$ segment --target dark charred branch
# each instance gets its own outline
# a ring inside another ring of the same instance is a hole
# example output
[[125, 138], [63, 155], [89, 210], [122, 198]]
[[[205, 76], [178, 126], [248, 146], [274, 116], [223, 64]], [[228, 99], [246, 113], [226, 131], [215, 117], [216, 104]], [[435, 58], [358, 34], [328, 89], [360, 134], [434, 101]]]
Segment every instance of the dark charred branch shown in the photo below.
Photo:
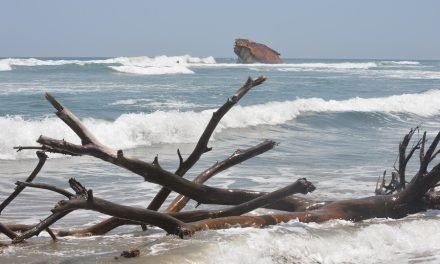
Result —
[[48, 93], [46, 93], [45, 97], [52, 105], [57, 111], [56, 114], [66, 124], [74, 131], [81, 140], [82, 145], [86, 145], [91, 144], [101, 146], [103, 147], [93, 135], [80, 121], [74, 114], [70, 112], [70, 110], [66, 108], [51, 95]]
[[51, 237], [55, 242], [57, 239], [56, 235], [54, 234], [50, 228], [46, 228], [45, 230]]
[[111, 217], [98, 223], [86, 228], [73, 230], [64, 231], [60, 231], [56, 234], [61, 237], [68, 236], [84, 236], [99, 235], [103, 235], [118, 227], [125, 225], [140, 225], [144, 223], [136, 221], [129, 220], [116, 217]]
[[[85, 147], [69, 143], [64, 141], [52, 139], [41, 136], [38, 140], [39, 143], [52, 146], [55, 149], [66, 148], [74, 152], [82, 152], [82, 154], [94, 156], [126, 169], [136, 174], [141, 176], [147, 181], [161, 185], [176, 192], [186, 196], [200, 203], [207, 204], [215, 204], [234, 205], [248, 201], [264, 194], [263, 192], [258, 192], [245, 190], [229, 189], [221, 189], [197, 184], [187, 180], [152, 164], [139, 160], [123, 156], [118, 158], [96, 146]], [[279, 208], [285, 208], [287, 204], [279, 203], [273, 205], [269, 205], [268, 208], [278, 209]], [[293, 199], [295, 202], [299, 200]]]
[[[44, 165], [47, 159], [47, 155], [43, 152], [41, 151], [37, 151], [36, 153], [39, 160], [38, 164], [26, 180], [29, 183], [33, 181], [36, 176], [37, 176], [41, 169]], [[25, 189], [25, 185], [17, 185], [17, 186], [12, 194], [1, 203], [0, 208], [0, 215], [6, 206], [7, 206]]]
[[232, 227], [261, 227], [283, 223], [295, 220], [306, 223], [311, 222], [320, 223], [334, 219], [338, 219], [356, 222], [374, 218], [390, 218], [397, 219], [405, 217], [409, 214], [426, 210], [426, 209], [439, 208], [439, 202], [429, 205], [424, 202], [417, 200], [408, 204], [402, 200], [399, 200], [397, 195], [380, 195], [357, 199], [338, 201], [333, 202], [323, 206], [315, 210], [300, 212], [278, 213], [260, 216], [234, 216], [211, 219], [207, 219], [191, 223], [193, 232], [210, 229], [224, 229]]
[[198, 211], [178, 213], [168, 213], [171, 215], [185, 222], [191, 222], [209, 218], [215, 218], [233, 216], [241, 215], [256, 209], [262, 207], [267, 204], [275, 202], [284, 197], [288, 196], [292, 194], [299, 193], [306, 194], [315, 190], [315, 186], [304, 178], [298, 180], [294, 183], [273, 192], [266, 194], [244, 203], [228, 208], [219, 210], [207, 211]]
[[[38, 236], [44, 229], [51, 236], [53, 240], [56, 240], [56, 236], [49, 227], [50, 226], [57, 221], [62, 218], [66, 215], [72, 211], [66, 211], [59, 213], [54, 213], [34, 226], [22, 225], [13, 225], [12, 228], [23, 232], [19, 235], [16, 235], [13, 239], [13, 243], [18, 243], [23, 241], [34, 236]], [[58, 187], [52, 185], [46, 184], [26, 182], [17, 182], [17, 187], [29, 187], [43, 189], [52, 191], [63, 195], [70, 199], [75, 196], [67, 191]]]
[[[274, 141], [267, 140], [251, 148], [244, 150], [237, 149], [231, 156], [219, 163], [215, 164], [203, 172], [192, 181], [197, 184], [202, 184], [216, 174], [221, 172], [229, 168], [272, 149], [276, 144]], [[182, 195], [178, 195], [168, 207], [166, 211], [169, 212], [178, 212], [183, 209], [189, 200], [189, 198]]]
[[61, 213], [79, 209], [91, 210], [119, 218], [126, 219], [156, 226], [164, 230], [170, 234], [180, 235], [180, 234], [186, 226], [185, 223], [171, 216], [151, 210], [121, 205], [95, 197], [94, 197], [92, 201], [89, 201], [80, 196], [74, 199], [60, 201], [56, 207], [51, 210], [55, 213]]
[[[294, 183], [281, 189], [257, 198], [251, 201], [226, 209], [211, 211], [205, 211], [181, 213], [176, 213], [173, 215], [169, 215], [146, 209], [130, 207], [117, 204], [96, 197], [84, 196], [91, 191], [86, 189], [78, 182], [72, 179], [69, 182], [72, 188], [76, 190], [77, 195], [68, 200], [60, 201], [56, 207], [52, 210], [53, 215], [34, 227], [28, 229], [20, 236], [14, 239], [15, 242], [19, 242], [38, 234], [59, 219], [74, 210], [81, 209], [92, 210], [113, 216], [124, 224], [128, 223], [133, 224], [145, 223], [160, 227], [171, 234], [182, 236], [189, 227], [185, 222], [209, 218], [213, 218], [244, 214], [255, 209], [260, 207], [265, 204], [273, 202], [283, 197], [296, 193], [300, 193], [305, 194], [314, 190], [316, 188], [311, 183], [304, 179], [299, 179]], [[74, 235], [83, 235], [94, 234], [98, 232], [105, 233], [111, 230], [109, 228], [116, 223], [118, 221], [109, 219], [106, 224], [101, 224], [101, 229], [77, 231], [63, 231], [58, 233], [59, 236]], [[60, 188], [52, 187], [47, 190], [56, 190]]]
[[[175, 174], [181, 177], [191, 168], [193, 167], [195, 163], [199, 160], [202, 154], [211, 150], [207, 145], [215, 129], [222, 118], [250, 89], [263, 83], [266, 79], [265, 77], [261, 76], [256, 79], [248, 78], [245, 84], [234, 93], [217, 111], [213, 113], [212, 117], [201, 136], [192, 152], [184, 162], [179, 150], [178, 153], [180, 162]], [[154, 198], [150, 204], [149, 203], [148, 209], [154, 210], [158, 210], [169, 195], [172, 189], [166, 188], [162, 188]]]
[[[4, 226], [8, 227], [7, 228], [14, 232], [21, 232], [21, 233], [26, 231], [32, 228], [33, 227], [32, 225], [20, 224], [8, 224]], [[56, 240], [56, 236], [50, 228], [46, 228], [45, 231], [51, 236], [53, 240]], [[14, 239], [16, 237], [15, 235]], [[11, 239], [13, 239], [12, 237]]]
[[[261, 154], [273, 148], [276, 144], [274, 141], [266, 140], [265, 141], [251, 148], [244, 150], [238, 150], [232, 154], [229, 158], [221, 162], [216, 164], [210, 168], [206, 170], [196, 178], [193, 182], [198, 184], [202, 184], [214, 175], [231, 167], [251, 158]], [[128, 221], [112, 217], [112, 218], [104, 220], [102, 224], [100, 223], [96, 224], [96, 228], [94, 226], [77, 232], [80, 234], [93, 234], [100, 235], [106, 233], [111, 230], [122, 225], [127, 224], [133, 224]], [[170, 204], [166, 212], [179, 212], [186, 204], [190, 198], [180, 195]], [[110, 230], [102, 227], [109, 226]], [[180, 159], [181, 158], [180, 151], [178, 151]], [[142, 226], [144, 231], [145, 231], [144, 226]], [[158, 160], [156, 156], [155, 161]], [[169, 190], [167, 189], [160, 189], [163, 190]]]
[[54, 213], [45, 219], [41, 221], [36, 225], [22, 233], [18, 236], [13, 239], [13, 243], [19, 243], [34, 236], [38, 236], [42, 231], [47, 229], [48, 228], [57, 221], [61, 219], [65, 216], [71, 212], [72, 211], [63, 211], [65, 212]]
[[[58, 236], [78, 236], [99, 235], [103, 235], [116, 228], [125, 225], [140, 225], [142, 222], [128, 220], [115, 217], [112, 217], [89, 227], [81, 229], [66, 231], [62, 231], [58, 233]], [[300, 212], [317, 209], [331, 203], [328, 201], [319, 201], [311, 200], [295, 196], [289, 196], [269, 205], [261, 206], [270, 209], [275, 209], [285, 211]], [[170, 212], [168, 214], [177, 218], [185, 222], [196, 221], [211, 217], [218, 211], [213, 212], [208, 210], [195, 210], [197, 211], [178, 212], [180, 213]], [[255, 199], [266, 194], [265, 192], [255, 192], [255, 196], [251, 196]]]
[[240, 88], [228, 99], [226, 103], [219, 108], [216, 112], [214, 112], [212, 117], [201, 136], [195, 148], [188, 158], [182, 163], [177, 170], [175, 174], [179, 175], [184, 175], [200, 158], [202, 154], [210, 150], [207, 145], [215, 129], [222, 118], [250, 89], [263, 83], [266, 79], [265, 77], [261, 76], [255, 79], [249, 78], [244, 85]]
[[[331, 202], [317, 209], [300, 212], [282, 213], [263, 216], [235, 216], [212, 219], [208, 219], [192, 223], [193, 227], [193, 232], [205, 229], [214, 229], [227, 228], [231, 226], [238, 226], [242, 227], [251, 226], [260, 227], [285, 222], [296, 219], [301, 222], [315, 222], [319, 223], [333, 219], [340, 219], [352, 221], [360, 221], [372, 218], [401, 218], [413, 213], [422, 211], [433, 208], [440, 208], [439, 203], [440, 199], [437, 193], [430, 191], [440, 180], [440, 164], [435, 165], [429, 172], [425, 171], [440, 140], [440, 132], [431, 144], [427, 152], [421, 156], [423, 165], [406, 188], [400, 192], [392, 195], [379, 195], [357, 199], [344, 200]], [[416, 144], [420, 144], [424, 145], [424, 139]]]
[[[54, 214], [66, 212], [70, 212], [74, 210], [81, 209], [91, 210], [116, 217], [118, 219], [128, 220], [135, 224], [143, 223], [153, 225], [161, 228], [170, 234], [182, 236], [187, 235], [187, 230], [191, 227], [191, 223], [187, 224], [186, 221], [195, 221], [201, 219], [221, 217], [244, 214], [262, 206], [262, 205], [273, 202], [283, 197], [296, 193], [300, 193], [305, 194], [314, 190], [315, 188], [312, 184], [305, 179], [299, 179], [294, 183], [281, 189], [265, 195], [231, 208], [213, 211], [206, 211], [183, 213], [177, 213], [173, 215], [166, 214], [147, 209], [138, 208], [116, 204], [106, 200], [98, 198], [85, 197], [84, 194], [89, 192], [76, 181], [73, 185], [70, 179], [71, 185], [76, 186], [73, 188], [78, 188], [77, 196], [73, 199], [60, 201], [56, 207], [52, 210]], [[84, 235], [90, 233], [90, 229], [89, 232], [59, 232], [60, 236], [76, 234]], [[114, 223], [117, 221], [113, 219], [110, 223]]]
[[[296, 219], [302, 222], [321, 222], [333, 219], [340, 219], [352, 221], [360, 221], [376, 217], [383, 218], [401, 218], [412, 213], [421, 211], [438, 206], [438, 202], [429, 204], [426, 201], [426, 194], [440, 179], [440, 165], [436, 165], [430, 172], [418, 177], [408, 185], [406, 189], [397, 194], [391, 195], [380, 195], [363, 198], [331, 202], [317, 209], [300, 212], [283, 213], [261, 216], [237, 216], [237, 215], [212, 219], [207, 219], [195, 222], [191, 222], [189, 226], [185, 226], [186, 233], [190, 234], [197, 231], [208, 229], [228, 228], [232, 226], [239, 226], [244, 227], [249, 226], [260, 227], [285, 222]], [[431, 156], [440, 138], [439, 135], [430, 146], [431, 152], [425, 155], [425, 159], [431, 160]], [[174, 216], [184, 219], [185, 213], [176, 213]], [[220, 213], [216, 214], [211, 212], [213, 217], [224, 216]], [[197, 218], [187, 218], [186, 220], [192, 220]], [[431, 200], [437, 201], [433, 197]]]
[[[39, 149], [49, 152], [76, 155], [86, 155], [95, 157], [135, 173], [147, 181], [161, 185], [163, 188], [150, 205], [151, 209], [139, 208], [118, 204], [96, 197], [91, 190], [72, 178], [69, 183], [75, 194], [51, 185], [31, 182], [38, 173], [37, 167], [26, 182], [18, 182], [15, 196], [26, 187], [38, 188], [53, 191], [66, 196], [69, 200], [62, 200], [52, 210], [52, 214], [35, 226], [7, 226], [0, 223], [0, 231], [17, 243], [37, 235], [46, 229], [53, 239], [57, 238], [49, 228], [57, 221], [73, 211], [79, 209], [96, 211], [113, 217], [98, 224], [85, 229], [58, 232], [58, 236], [103, 234], [121, 225], [129, 224], [138, 225], [155, 225], [170, 234], [186, 237], [200, 230], [226, 228], [234, 226], [248, 226], [261, 227], [289, 221], [296, 219], [302, 222], [322, 222], [334, 219], [357, 221], [373, 218], [401, 218], [413, 213], [440, 207], [440, 194], [434, 190], [440, 180], [440, 164], [430, 164], [440, 152], [437, 148], [440, 138], [439, 132], [428, 148], [425, 131], [421, 139], [413, 140], [413, 135], [419, 128], [411, 129], [399, 144], [399, 165], [391, 174], [391, 182], [386, 186], [385, 173], [378, 179], [375, 196], [337, 201], [314, 201], [290, 195], [294, 193], [306, 193], [314, 190], [314, 186], [303, 178], [292, 184], [270, 193], [245, 190], [223, 189], [207, 186], [203, 183], [217, 173], [273, 148], [275, 142], [267, 141], [244, 151], [237, 151], [227, 159], [213, 166], [201, 174], [192, 182], [181, 177], [192, 168], [204, 153], [210, 150], [208, 142], [216, 126], [233, 105], [253, 87], [263, 82], [265, 78], [261, 77], [254, 80], [250, 79], [221, 107], [213, 115], [192, 153], [185, 160], [178, 150], [179, 166], [175, 173], [169, 172], [161, 167], [157, 157], [150, 163], [126, 156], [122, 150], [114, 150], [100, 143], [72, 112], [50, 95], [45, 96], [55, 108], [57, 116], [67, 124], [81, 139], [81, 145], [41, 136], [37, 141], [42, 147], [18, 147], [18, 151], [26, 149]], [[179, 212], [185, 205], [188, 199], [192, 199], [199, 203], [209, 204], [232, 205], [232, 207], [216, 210], [200, 210], [185, 212]], [[406, 178], [407, 164], [414, 155], [419, 150], [420, 168], [409, 182]], [[189, 198], [181, 197], [171, 204], [166, 213], [156, 212], [171, 190]], [[249, 216], [244, 214], [261, 207], [288, 211], [258, 216]], [[407, 150], [410, 142], [414, 142], [408, 154]], [[5, 206], [13, 199], [8, 198]], [[20, 227], [21, 233], [15, 233]], [[41, 166], [45, 163], [40, 159]]]
[[68, 152], [63, 152], [59, 150], [52, 149], [51, 147], [42, 145], [44, 146], [19, 146], [12, 148], [17, 150], [17, 152], [19, 152], [23, 150], [40, 150], [46, 152], [64, 154], [62, 155], [77, 156], [81, 156], [79, 155], [74, 153]]
[[426, 130], [423, 134], [421, 143], [420, 147], [419, 156], [420, 163], [421, 165], [424, 159], [425, 149], [424, 151], [426, 140]]
[[399, 168], [397, 172], [398, 172], [399, 176], [399, 184], [398, 189], [399, 191], [403, 189], [405, 189], [405, 176], [406, 166], [409, 160], [413, 154], [415, 150], [419, 148], [421, 141], [418, 142], [412, 149], [407, 158], [406, 154], [406, 150], [409, 143], [410, 142], [413, 135], [417, 130], [418, 132], [418, 127], [414, 128], [416, 129], [411, 129], [409, 133], [408, 134], [404, 136], [403, 140], [400, 142], [399, 147]]
[[23, 150], [41, 150], [45, 151], [44, 150], [42, 146], [16, 146], [18, 147], [14, 147], [12, 148], [17, 150], [17, 152], [19, 152]]
[[52, 185], [41, 183], [35, 183], [21, 182], [19, 181], [15, 183], [18, 186], [29, 187], [41, 189], [49, 190], [60, 194], [70, 199], [71, 198], [74, 196], [73, 194], [63, 189]]
[[0, 232], [4, 234], [10, 238], [11, 239], [15, 239], [17, 236], [18, 235], [7, 226], [1, 223], [0, 224]]
[[426, 173], [428, 168], [429, 163], [432, 161], [434, 155], [436, 155], [435, 152], [435, 150], [440, 140], [440, 132], [439, 132], [424, 155], [424, 157], [420, 165], [419, 174], [420, 175], [422, 175]]
[[[213, 204], [236, 205], [253, 199], [265, 193], [242, 190], [222, 189], [196, 184], [181, 177], [165, 170], [156, 164], [149, 163], [136, 159], [127, 157], [121, 153], [118, 155], [116, 151], [104, 146], [96, 140], [89, 130], [81, 124], [69, 124], [73, 122], [81, 123], [79, 119], [69, 110], [57, 102], [55, 98], [49, 95], [51, 103], [59, 110], [61, 109], [61, 113], [56, 114], [71, 127], [78, 136], [82, 137], [82, 141], [88, 143], [85, 145], [78, 145], [67, 142], [63, 140], [58, 140], [42, 136], [36, 141], [41, 144], [49, 146], [56, 151], [69, 152], [81, 155], [89, 155], [103, 160], [128, 170], [142, 177], [147, 181], [161, 185], [178, 193], [186, 196], [200, 203], [209, 204]], [[277, 209], [286, 208], [286, 204], [281, 202], [267, 207]], [[244, 94], [246, 90], [240, 90], [231, 100], [236, 101]], [[255, 83], [261, 83], [264, 79], [259, 78]], [[298, 202], [298, 199], [288, 199], [292, 202]], [[305, 206], [302, 202], [300, 206]]]
[[[82, 229], [62, 231], [57, 234], [59, 236], [78, 236], [99, 235], [103, 235], [116, 228], [125, 225], [139, 225], [143, 223], [136, 221], [124, 219], [116, 217], [112, 217], [89, 227]], [[298, 212], [317, 209], [329, 203], [328, 201], [316, 201], [303, 198], [296, 196], [289, 196], [271, 204], [267, 204], [261, 207], [285, 211]], [[214, 216], [222, 211], [224, 209], [212, 211], [208, 210], [201, 210], [181, 212], [170, 212], [168, 214], [182, 221], [187, 222], [196, 221]], [[245, 198], [257, 199], [257, 198], [267, 194], [269, 194], [264, 192], [256, 192], [251, 196]], [[250, 201], [245, 199], [243, 202]]]
[[[137, 224], [141, 223], [145, 223], [157, 226], [172, 234], [180, 234], [184, 226], [183, 222], [165, 214], [150, 210], [131, 207], [116, 204], [93, 196], [91, 190], [88, 190], [80, 183], [73, 178], [69, 180], [70, 187], [76, 192], [76, 195], [70, 196], [70, 200], [61, 200], [52, 210], [53, 214], [38, 224], [27, 230], [19, 236], [14, 237], [14, 243], [21, 242], [33, 236], [38, 235], [41, 231], [46, 229], [51, 225], [74, 210], [79, 209], [93, 210], [101, 213], [126, 219], [132, 221], [138, 221]], [[63, 189], [58, 187], [46, 185], [44, 189], [58, 192]], [[66, 235], [66, 232], [60, 232], [61, 236]]]

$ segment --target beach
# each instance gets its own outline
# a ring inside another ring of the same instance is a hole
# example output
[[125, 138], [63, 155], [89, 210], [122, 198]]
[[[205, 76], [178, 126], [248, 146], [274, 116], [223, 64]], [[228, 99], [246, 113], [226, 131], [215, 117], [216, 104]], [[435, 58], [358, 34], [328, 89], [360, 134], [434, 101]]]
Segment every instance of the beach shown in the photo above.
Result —
[[[44, 98], [44, 93], [49, 92], [75, 113], [102, 143], [116, 149], [123, 149], [125, 154], [150, 162], [158, 155], [163, 168], [174, 171], [178, 165], [177, 148], [185, 156], [189, 155], [212, 114], [249, 77], [266, 76], [268, 81], [250, 91], [222, 120], [209, 143], [212, 148], [185, 177], [191, 179], [216, 162], [225, 159], [237, 149], [246, 149], [268, 138], [279, 143], [273, 150], [216, 175], [208, 182], [209, 186], [267, 191], [275, 190], [304, 177], [315, 184], [317, 190], [305, 197], [321, 200], [349, 199], [373, 195], [377, 179], [386, 169], [391, 173], [397, 157], [399, 142], [410, 129], [419, 126], [432, 137], [439, 130], [440, 61], [412, 60], [345, 59], [341, 60], [317, 59], [284, 59], [284, 64], [236, 64], [234, 58], [224, 58], [164, 55], [155, 57], [70, 58], [0, 58], [0, 139], [0, 163], [2, 168], [0, 180], [0, 196], [5, 197], [11, 193], [17, 180], [24, 180], [38, 162], [34, 151], [15, 152], [12, 147], [34, 145], [37, 138], [42, 135], [80, 143], [75, 134], [53, 114], [54, 110]], [[291, 222], [261, 229], [249, 228], [199, 232], [190, 239], [182, 240], [175, 236], [168, 236], [159, 228], [151, 228], [145, 232], [136, 226], [121, 227], [103, 236], [79, 238], [61, 236], [56, 243], [45, 232], [24, 244], [3, 249], [0, 261], [6, 263], [63, 263], [112, 262], [124, 250], [138, 248], [141, 254], [132, 263], [175, 263], [177, 258], [182, 263], [369, 263], [373, 254], [376, 263], [388, 263], [391, 254], [396, 262], [404, 261], [430, 263], [438, 262], [438, 211], [427, 211], [398, 220], [372, 219], [358, 223], [334, 220], [322, 224]], [[146, 207], [160, 187], [128, 171], [90, 157], [69, 157], [50, 153], [47, 163], [35, 181], [52, 184], [68, 189], [68, 179], [74, 177], [100, 197], [126, 205]], [[43, 190], [27, 189], [1, 214], [3, 223], [34, 224], [49, 215], [52, 208], [63, 197]], [[53, 230], [80, 228], [102, 220], [108, 216], [79, 209], [55, 224]], [[416, 161], [408, 165], [408, 175], [412, 175], [417, 167]], [[268, 209], [258, 209], [250, 214], [261, 214], [275, 212]], [[211, 205], [200, 205], [201, 209], [219, 208]], [[192, 200], [186, 209], [194, 209], [196, 205]]]

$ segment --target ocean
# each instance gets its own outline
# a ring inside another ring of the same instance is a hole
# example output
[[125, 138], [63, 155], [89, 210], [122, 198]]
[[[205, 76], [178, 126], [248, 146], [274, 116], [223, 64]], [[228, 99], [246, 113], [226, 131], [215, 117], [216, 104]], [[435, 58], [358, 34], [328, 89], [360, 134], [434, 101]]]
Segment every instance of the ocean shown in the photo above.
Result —
[[[217, 175], [206, 183], [211, 186], [266, 191], [276, 190], [304, 176], [318, 188], [306, 197], [325, 200], [348, 199], [373, 195], [377, 179], [386, 169], [390, 174], [397, 159], [399, 142], [410, 129], [419, 126], [432, 138], [440, 129], [440, 61], [400, 60], [371, 60], [287, 59], [279, 65], [253, 64], [249, 65], [235, 64], [235, 58], [179, 56], [94, 58], [0, 58], [0, 197], [6, 198], [12, 191], [17, 180], [25, 180], [38, 162], [34, 151], [15, 152], [14, 146], [33, 146], [40, 134], [77, 143], [79, 139], [54, 114], [54, 109], [44, 98], [44, 93], [49, 92], [80, 117], [102, 143], [116, 149], [123, 149], [125, 154], [151, 162], [157, 154], [162, 167], [174, 172], [178, 165], [177, 148], [185, 158], [192, 150], [213, 112], [250, 77], [267, 76], [267, 81], [249, 92], [222, 120], [209, 144], [212, 148], [185, 177], [191, 179], [216, 162], [225, 159], [237, 149], [245, 149], [270, 138], [279, 143], [274, 149]], [[334, 220], [322, 224], [291, 222], [261, 229], [243, 228], [199, 232], [189, 239], [182, 240], [174, 236], [168, 236], [160, 229], [152, 228], [144, 232], [137, 226], [121, 227], [104, 236], [76, 238], [64, 236], [54, 243], [45, 232], [23, 244], [1, 249], [0, 263], [111, 263], [122, 251], [137, 248], [142, 254], [126, 263], [400, 263], [439, 263], [440, 215], [438, 211], [427, 211], [398, 220], [373, 219], [358, 223]], [[122, 169], [91, 157], [71, 157], [49, 154], [49, 159], [35, 181], [53, 184], [68, 189], [68, 179], [74, 177], [87, 187], [93, 189], [95, 196], [126, 205], [146, 207], [160, 187]], [[52, 207], [64, 197], [44, 190], [27, 189], [0, 215], [1, 223], [33, 224], [49, 215]], [[107, 218], [103, 215], [89, 211], [76, 211], [55, 224], [53, 230], [80, 228]], [[418, 161], [415, 157], [406, 174], [411, 176], [416, 170]], [[251, 214], [270, 213], [268, 209], [258, 209]], [[186, 209], [195, 209], [196, 203], [191, 201]], [[201, 205], [205, 209], [219, 206]], [[2, 235], [0, 241], [10, 241]]]

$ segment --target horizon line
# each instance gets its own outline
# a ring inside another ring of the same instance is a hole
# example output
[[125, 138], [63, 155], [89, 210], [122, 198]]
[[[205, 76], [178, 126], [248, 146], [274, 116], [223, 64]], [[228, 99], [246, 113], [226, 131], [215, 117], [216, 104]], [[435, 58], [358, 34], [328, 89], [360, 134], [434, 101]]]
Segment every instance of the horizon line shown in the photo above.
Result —
[[[280, 59], [287, 60], [346, 60], [382, 60], [405, 61], [440, 61], [440, 58], [428, 58], [430, 59], [422, 58], [372, 58], [351, 58], [345, 57], [341, 58], [327, 57], [286, 57]], [[129, 56], [125, 55], [109, 56], [0, 56], [0, 59], [19, 58], [36, 58], [47, 59], [64, 58], [71, 59], [76, 58], [74, 59], [96, 58], [104, 58], [109, 59], [107, 58], [130, 57], [147, 57], [152, 58], [161, 56], [174, 57], [184, 56], [188, 55], [192, 57], [193, 55], [188, 54], [180, 55], [166, 55], [156, 55], [152, 56], [144, 55], [135, 55]], [[210, 55], [208, 56], [193, 56], [200, 58], [212, 57], [216, 59], [235, 59], [238, 57], [228, 57], [218, 56], [220, 57]]]

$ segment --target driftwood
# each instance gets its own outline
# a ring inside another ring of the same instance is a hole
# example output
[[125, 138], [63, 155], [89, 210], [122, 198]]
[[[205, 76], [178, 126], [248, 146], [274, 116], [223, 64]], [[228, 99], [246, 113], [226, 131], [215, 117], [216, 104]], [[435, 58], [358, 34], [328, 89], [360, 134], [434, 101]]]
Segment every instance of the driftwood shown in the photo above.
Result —
[[[440, 164], [429, 166], [440, 152], [437, 148], [440, 138], [439, 132], [428, 147], [426, 132], [406, 153], [413, 136], [419, 129], [412, 129], [403, 139], [399, 146], [398, 166], [392, 173], [391, 181], [387, 184], [385, 179], [386, 173], [378, 179], [374, 196], [338, 201], [321, 201], [311, 200], [295, 194], [306, 194], [316, 189], [307, 179], [299, 179], [287, 186], [269, 193], [249, 190], [227, 189], [216, 188], [205, 185], [206, 181], [218, 173], [272, 149], [277, 144], [273, 141], [266, 140], [250, 148], [236, 151], [226, 159], [211, 166], [190, 182], [182, 177], [196, 164], [203, 154], [211, 150], [208, 146], [209, 139], [222, 118], [249, 90], [265, 81], [264, 76], [254, 79], [249, 78], [213, 115], [191, 154], [185, 160], [178, 149], [179, 166], [175, 172], [166, 171], [161, 167], [157, 157], [150, 163], [125, 155], [122, 150], [114, 150], [102, 144], [74, 114], [51, 95], [46, 93], [46, 98], [57, 111], [56, 115], [81, 139], [81, 145], [47, 137], [42, 135], [38, 139], [39, 146], [17, 146], [17, 151], [36, 149], [39, 162], [31, 174], [24, 182], [18, 180], [16, 190], [0, 204], [0, 212], [26, 188], [36, 188], [60, 194], [68, 198], [58, 202], [47, 218], [34, 225], [8, 224], [0, 223], [0, 231], [16, 243], [22, 242], [46, 230], [55, 241], [56, 236], [49, 228], [59, 220], [75, 210], [93, 210], [111, 217], [88, 228], [68, 231], [57, 231], [57, 236], [80, 235], [97, 235], [104, 234], [121, 225], [141, 225], [145, 230], [147, 225], [157, 226], [167, 233], [182, 237], [189, 237], [195, 232], [210, 229], [220, 229], [238, 226], [245, 227], [261, 227], [290, 221], [296, 219], [302, 222], [321, 222], [333, 219], [342, 219], [352, 221], [360, 221], [371, 218], [401, 218], [410, 214], [430, 209], [440, 209], [440, 195], [434, 190], [440, 180]], [[63, 188], [39, 182], [33, 182], [48, 157], [45, 153], [57, 153], [76, 156], [92, 156], [120, 167], [140, 176], [143, 180], [158, 184], [162, 188], [146, 209], [118, 204], [96, 197], [93, 192], [74, 179], [69, 179], [69, 184], [74, 193], [67, 191]], [[206, 210], [182, 211], [190, 198], [201, 204], [212, 204], [225, 205], [224, 209]], [[406, 165], [418, 150], [419, 154], [419, 169], [410, 181], [406, 179]], [[261, 207], [279, 210], [273, 214], [254, 216], [244, 214]], [[180, 195], [163, 211], [158, 211], [172, 190]]]

